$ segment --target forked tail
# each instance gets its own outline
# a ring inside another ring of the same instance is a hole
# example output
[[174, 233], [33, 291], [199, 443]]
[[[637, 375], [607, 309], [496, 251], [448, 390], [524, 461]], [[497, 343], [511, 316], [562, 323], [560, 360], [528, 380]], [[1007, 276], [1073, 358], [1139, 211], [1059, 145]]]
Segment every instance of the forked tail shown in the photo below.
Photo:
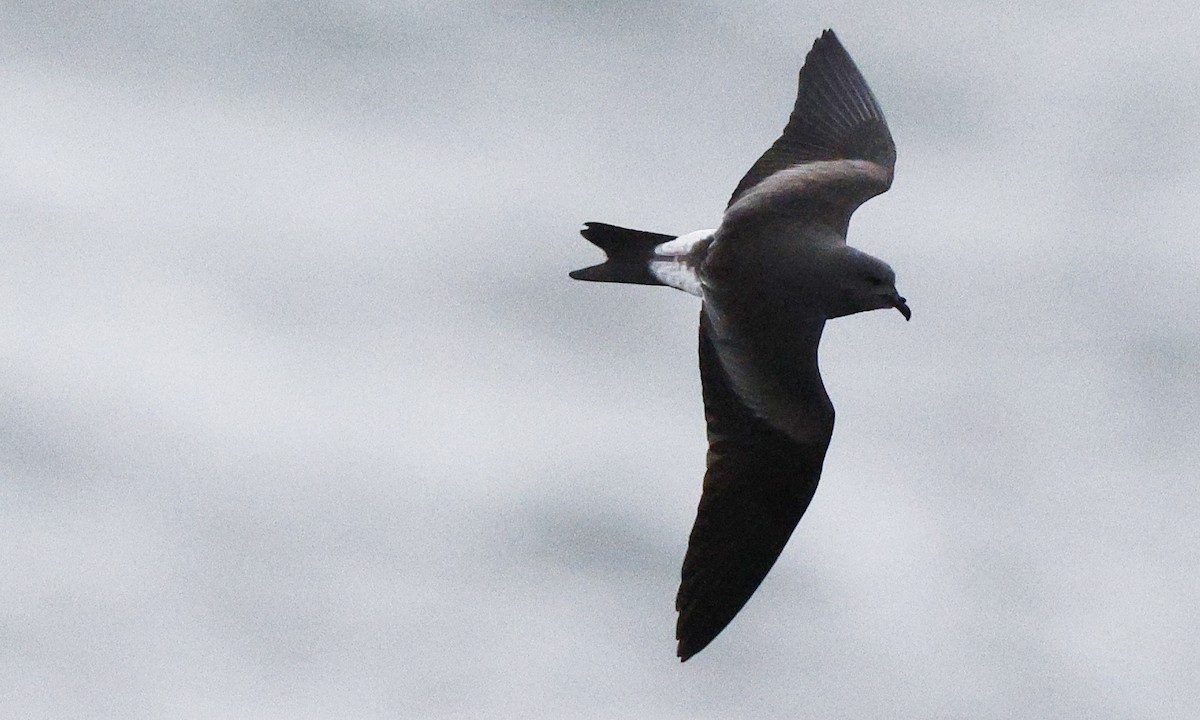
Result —
[[630, 229], [589, 221], [581, 232], [583, 237], [603, 250], [608, 255], [604, 263], [573, 271], [569, 275], [574, 279], [597, 282], [608, 282], [650, 285], [666, 285], [652, 273], [650, 262], [655, 256], [655, 250], [659, 245], [674, 240], [676, 236]]

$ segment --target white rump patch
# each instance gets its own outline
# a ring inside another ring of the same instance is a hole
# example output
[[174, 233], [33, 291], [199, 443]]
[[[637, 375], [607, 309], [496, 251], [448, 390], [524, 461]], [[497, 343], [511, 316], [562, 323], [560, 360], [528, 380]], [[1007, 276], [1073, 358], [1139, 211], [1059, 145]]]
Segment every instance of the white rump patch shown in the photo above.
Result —
[[660, 282], [698, 297], [702, 296], [701, 284], [696, 273], [701, 258], [692, 258], [692, 252], [697, 244], [711, 237], [716, 229], [707, 229], [692, 232], [657, 246], [653, 258], [649, 264], [650, 271]]

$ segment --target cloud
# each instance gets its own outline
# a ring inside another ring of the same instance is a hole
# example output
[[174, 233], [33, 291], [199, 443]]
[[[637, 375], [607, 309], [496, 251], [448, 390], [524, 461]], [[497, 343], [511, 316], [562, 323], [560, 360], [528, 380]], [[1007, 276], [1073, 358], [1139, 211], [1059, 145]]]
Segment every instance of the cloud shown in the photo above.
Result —
[[[1185, 142], [1200, 125], [1187, 23], [1139, 24], [1114, 5], [1083, 17], [1052, 10], [927, 6], [889, 13], [868, 5], [744, 8], [613, 3], [581, 10], [550, 4], [385, 7], [371, 3], [63, 7], [11, 2], [0, 11], [4, 94], [0, 189], [6, 257], [1, 270], [0, 519], [15, 538], [1, 554], [16, 581], [0, 607], [11, 690], [4, 709], [22, 717], [201, 716], [726, 716], [1186, 716], [1200, 701], [1178, 682], [1200, 660], [1187, 568], [1197, 545], [1187, 481], [1193, 473], [1195, 334], [1188, 321], [1196, 155]], [[736, 179], [783, 126], [802, 55], [824, 22], [838, 28], [880, 98], [901, 146], [896, 187], [857, 213], [850, 241], [890, 260], [915, 311], [911, 325], [873, 314], [830, 324], [821, 362], [840, 416], [821, 489], [778, 567], [725, 635], [685, 667], [672, 661], [672, 594], [703, 471], [704, 427], [694, 363], [696, 308], [691, 299], [655, 289], [572, 285], [564, 273], [596, 259], [575, 231], [588, 219], [675, 232], [713, 225]]]

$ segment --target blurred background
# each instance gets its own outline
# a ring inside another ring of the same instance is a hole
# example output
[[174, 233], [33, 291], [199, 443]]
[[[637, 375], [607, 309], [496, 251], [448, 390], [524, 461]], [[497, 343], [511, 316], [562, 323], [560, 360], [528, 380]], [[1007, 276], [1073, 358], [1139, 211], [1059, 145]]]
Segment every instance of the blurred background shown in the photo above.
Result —
[[[1195, 487], [1200, 423], [1200, 239], [1200, 18], [1189, 3], [756, 2], [639, 3], [193, 2], [52, 3], [8, 0], [0, 13], [0, 715], [15, 718], [690, 718], [694, 717], [1185, 718], [1200, 714], [1200, 504]], [[576, 230], [589, 219], [674, 234], [716, 225], [734, 184], [785, 125], [802, 59], [823, 27], [834, 27], [877, 94], [900, 150], [894, 188], [855, 214], [850, 243], [889, 261], [915, 313], [911, 323], [881, 311], [832, 322], [820, 358], [839, 418], [819, 493], [773, 573], [723, 636], [683, 667], [673, 657], [674, 592], [704, 468], [705, 438], [695, 353], [698, 301], [668, 289], [571, 283], [565, 273], [600, 260]]]

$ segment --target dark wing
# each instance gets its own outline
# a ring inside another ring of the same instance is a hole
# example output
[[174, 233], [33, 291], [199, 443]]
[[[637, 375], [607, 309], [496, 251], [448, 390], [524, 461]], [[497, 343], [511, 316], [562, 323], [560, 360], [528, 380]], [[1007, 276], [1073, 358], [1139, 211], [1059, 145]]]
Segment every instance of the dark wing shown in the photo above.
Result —
[[[767, 575], [808, 506], [816, 489], [833, 426], [833, 408], [823, 390], [822, 419], [827, 421], [822, 437], [808, 444], [800, 443], [752, 414], [734, 392], [708, 331], [706, 318], [702, 312], [699, 347], [700, 365], [709, 447], [702, 497], [682, 568], [682, 580], [675, 604], [679, 613], [676, 632], [679, 658], [684, 661], [704, 648], [730, 623]], [[812, 342], [814, 372], [816, 345], [821, 334], [818, 327]]]
[[853, 61], [831, 29], [826, 31], [814, 43], [800, 72], [797, 97], [791, 116], [781, 136], [757, 161], [739, 183], [730, 200], [730, 206], [751, 188], [778, 171], [811, 161], [848, 159], [864, 160], [880, 165], [887, 180], [873, 194], [884, 192], [890, 185], [896, 156], [895, 147], [881, 109]]

